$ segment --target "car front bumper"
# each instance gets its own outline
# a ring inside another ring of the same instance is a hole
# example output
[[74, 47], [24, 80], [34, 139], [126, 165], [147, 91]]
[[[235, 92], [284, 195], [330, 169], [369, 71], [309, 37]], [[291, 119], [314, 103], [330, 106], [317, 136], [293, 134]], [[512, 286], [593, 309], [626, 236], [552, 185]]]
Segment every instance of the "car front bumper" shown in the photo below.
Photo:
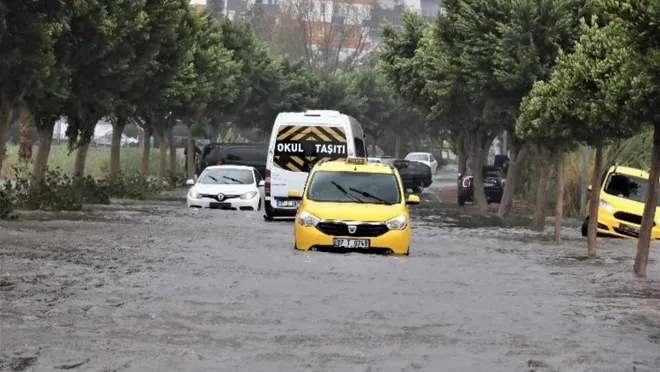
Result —
[[238, 210], [258, 210], [259, 208], [260, 196], [258, 195], [251, 199], [247, 199], [233, 198], [224, 200], [221, 202], [215, 199], [209, 198], [194, 199], [187, 195], [187, 206], [190, 208], [208, 208], [215, 209]]
[[[410, 226], [403, 230], [390, 230], [384, 234], [376, 237], [340, 236], [334, 236], [328, 235], [322, 232], [315, 227], [306, 227], [301, 225], [296, 220], [294, 229], [295, 243], [296, 249], [306, 251], [313, 248], [322, 249], [342, 249], [340, 248], [334, 248], [334, 238], [351, 239], [368, 239], [370, 242], [370, 249], [375, 250], [380, 250], [387, 249], [392, 251], [392, 253], [402, 255], [408, 254], [411, 237], [411, 230]], [[362, 251], [368, 252], [369, 248]]]
[[[623, 238], [637, 238], [634, 232], [632, 234], [629, 229], [631, 228], [639, 230], [640, 229], [640, 225], [629, 222], [621, 221], [615, 218], [612, 214], [599, 209], [598, 227], [597, 232], [600, 234]], [[655, 225], [651, 231], [651, 240], [660, 240], [660, 225]]]

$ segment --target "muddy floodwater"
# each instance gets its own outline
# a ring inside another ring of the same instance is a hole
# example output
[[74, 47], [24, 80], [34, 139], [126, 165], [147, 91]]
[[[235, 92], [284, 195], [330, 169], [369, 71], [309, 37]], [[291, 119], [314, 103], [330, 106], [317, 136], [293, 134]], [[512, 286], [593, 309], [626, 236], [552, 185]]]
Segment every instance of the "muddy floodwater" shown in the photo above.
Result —
[[633, 278], [634, 240], [599, 239], [598, 258], [585, 262], [586, 246], [575, 225], [567, 227], [562, 245], [528, 231], [524, 218], [503, 225], [428, 198], [414, 210], [414, 236], [409, 257], [293, 251], [292, 221], [265, 223], [260, 213], [188, 210], [181, 201], [119, 204], [78, 213], [27, 213], [18, 221], [0, 222], [1, 298], [0, 371], [329, 371], [568, 372], [660, 371], [660, 246], [653, 244], [648, 280]]

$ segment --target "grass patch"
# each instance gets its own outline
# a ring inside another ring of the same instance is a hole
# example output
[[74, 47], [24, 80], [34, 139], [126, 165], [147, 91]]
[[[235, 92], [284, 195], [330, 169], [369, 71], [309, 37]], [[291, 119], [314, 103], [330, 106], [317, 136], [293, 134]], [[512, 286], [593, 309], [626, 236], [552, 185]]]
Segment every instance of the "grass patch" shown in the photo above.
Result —
[[[85, 174], [95, 178], [103, 178], [109, 174], [110, 156], [110, 147], [90, 147], [86, 162]], [[68, 145], [64, 145], [54, 145], [52, 146], [48, 162], [48, 168], [53, 169], [59, 168], [66, 173], [73, 173], [76, 151], [69, 153]], [[122, 148], [120, 157], [121, 167], [122, 174], [137, 174], [140, 170], [141, 156], [142, 148]], [[15, 178], [13, 168], [17, 167], [24, 168], [19, 164], [18, 155], [18, 146], [14, 145], [9, 145], [7, 149], [7, 156], [4, 163], [0, 179]], [[158, 149], [151, 149], [149, 163], [149, 175], [156, 176], [158, 163]], [[177, 171], [183, 175], [184, 171], [184, 158], [182, 152], [177, 157]], [[33, 152], [36, 155], [36, 146]]]

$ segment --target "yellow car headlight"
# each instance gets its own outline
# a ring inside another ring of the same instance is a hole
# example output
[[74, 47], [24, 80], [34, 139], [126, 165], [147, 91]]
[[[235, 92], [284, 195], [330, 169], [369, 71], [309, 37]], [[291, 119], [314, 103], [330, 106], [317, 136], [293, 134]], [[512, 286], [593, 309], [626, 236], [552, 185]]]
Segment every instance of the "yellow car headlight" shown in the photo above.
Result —
[[391, 230], [402, 230], [406, 228], [407, 224], [407, 220], [406, 216], [402, 214], [387, 221], [386, 222], [386, 226]]
[[601, 199], [600, 201], [599, 199], [599, 207], [604, 209], [609, 212], [613, 212], [615, 209], [613, 205]]
[[320, 218], [306, 211], [302, 211], [299, 215], [297, 219], [298, 223], [302, 226], [307, 227], [311, 227], [315, 226], [320, 222]]
[[201, 194], [198, 192], [192, 189], [189, 192], [189, 194], [190, 198], [195, 199], [201, 199]]
[[257, 191], [248, 191], [250, 192], [243, 193], [240, 197], [240, 199], [244, 199], [244, 200], [248, 199], [252, 199], [252, 198], [256, 197], [257, 193]]

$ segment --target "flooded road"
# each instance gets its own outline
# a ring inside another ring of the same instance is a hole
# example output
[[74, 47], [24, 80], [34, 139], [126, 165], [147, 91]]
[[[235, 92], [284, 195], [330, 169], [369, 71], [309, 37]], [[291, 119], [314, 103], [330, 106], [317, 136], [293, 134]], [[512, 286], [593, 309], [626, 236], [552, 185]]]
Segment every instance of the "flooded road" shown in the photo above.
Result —
[[634, 244], [633, 240], [599, 240], [599, 258], [584, 262], [586, 247], [576, 228], [567, 228], [565, 241], [559, 246], [526, 230], [526, 219], [493, 227], [494, 221], [468, 214], [465, 210], [424, 197], [425, 201], [414, 209], [414, 234], [410, 257], [389, 257], [361, 254], [302, 253], [292, 250], [292, 221], [265, 223], [260, 213], [187, 210], [182, 202], [132, 203], [61, 215], [54, 221], [49, 214], [26, 214], [23, 221], [0, 222], [2, 325], [0, 336], [0, 370], [13, 371], [350, 371], [588, 372], [660, 371], [660, 247], [653, 245], [648, 280], [636, 280], [632, 275]]

